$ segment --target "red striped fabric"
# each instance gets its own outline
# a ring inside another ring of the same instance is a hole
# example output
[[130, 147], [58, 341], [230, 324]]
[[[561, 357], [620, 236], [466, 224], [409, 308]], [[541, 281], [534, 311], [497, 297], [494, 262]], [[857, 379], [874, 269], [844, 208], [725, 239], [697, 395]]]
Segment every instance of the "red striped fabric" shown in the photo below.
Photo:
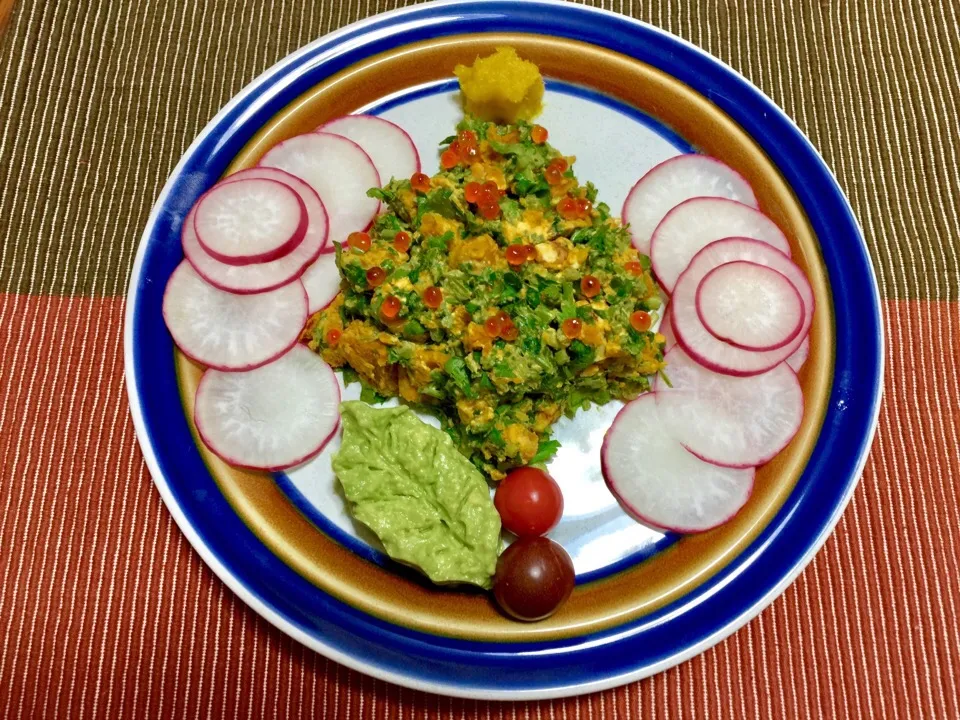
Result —
[[[957, 495], [960, 383], [947, 351], [960, 335], [958, 304], [888, 300], [883, 308], [887, 322], [900, 327], [887, 351], [888, 379], [878, 435], [862, 482], [833, 536], [799, 579], [773, 605], [734, 636], [691, 661], [648, 680], [583, 698], [512, 704], [452, 700], [401, 689], [345, 669], [303, 648], [261, 620], [217, 580], [188, 545], [158, 498], [136, 443], [125, 395], [121, 346], [123, 299], [0, 296], [0, 342], [4, 382], [0, 413], [3, 492], [0, 502], [0, 702], [3, 718], [99, 717], [291, 718], [482, 717], [529, 718], [960, 717], [956, 679], [960, 661]], [[927, 361], [918, 364], [915, 350], [923, 344]]]

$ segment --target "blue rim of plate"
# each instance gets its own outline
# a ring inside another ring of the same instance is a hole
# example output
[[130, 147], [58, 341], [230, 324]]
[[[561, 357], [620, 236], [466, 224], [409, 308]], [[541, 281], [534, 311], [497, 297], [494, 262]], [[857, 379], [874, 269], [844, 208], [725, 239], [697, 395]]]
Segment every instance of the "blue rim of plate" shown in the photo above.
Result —
[[[752, 619], [795, 578], [828, 537], [851, 496], [867, 458], [879, 411], [883, 365], [879, 291], [861, 230], [833, 175], [808, 140], [783, 112], [742, 76], [696, 47], [657, 28], [608, 12], [550, 0], [431, 3], [375, 16], [317, 40], [276, 64], [244, 89], [207, 125], [174, 169], [149, 217], [132, 270], [125, 323], [125, 369], [132, 416], [148, 467], [166, 505], [190, 542], [219, 577], [264, 618], [304, 644], [347, 666], [405, 686], [457, 696], [496, 699], [534, 699], [565, 696], [608, 688], [658, 672], [702, 652]], [[160, 312], [165, 281], [182, 258], [178, 228], [195, 199], [221, 176], [232, 159], [259, 128], [297, 96], [337, 72], [368, 57], [410, 43], [439, 37], [495, 31], [550, 35], [598, 45], [648, 63], [687, 84], [724, 110], [763, 148], [795, 192], [817, 236], [832, 288], [836, 322], [834, 380], [821, 433], [800, 482], [778, 513], [751, 544], [714, 577], [664, 608], [609, 630], [563, 640], [529, 643], [485, 643], [433, 636], [392, 625], [351, 608], [320, 590], [277, 559], [236, 515], [215, 484], [195, 446], [180, 405], [171, 341]]]

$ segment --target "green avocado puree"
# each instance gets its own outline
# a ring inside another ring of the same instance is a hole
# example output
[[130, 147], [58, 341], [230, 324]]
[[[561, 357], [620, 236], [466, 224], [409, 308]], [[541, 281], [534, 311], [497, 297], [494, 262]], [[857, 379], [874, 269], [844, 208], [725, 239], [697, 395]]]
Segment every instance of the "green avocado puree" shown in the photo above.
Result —
[[343, 436], [340, 450], [333, 456], [332, 465], [340, 481], [354, 517], [367, 526], [379, 537], [390, 557], [421, 569], [434, 583], [468, 583], [490, 589], [500, 546], [500, 518], [491, 500], [489, 488], [482, 474], [455, 447], [450, 435], [421, 421], [408, 407], [374, 408], [360, 401], [348, 401], [341, 405]]

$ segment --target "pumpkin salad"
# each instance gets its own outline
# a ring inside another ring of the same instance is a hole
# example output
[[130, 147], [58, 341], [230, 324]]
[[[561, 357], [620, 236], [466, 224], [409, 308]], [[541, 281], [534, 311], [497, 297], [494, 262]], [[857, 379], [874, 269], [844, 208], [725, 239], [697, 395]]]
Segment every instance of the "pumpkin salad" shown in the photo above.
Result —
[[344, 281], [334, 302], [311, 318], [304, 335], [310, 348], [364, 386], [364, 399], [395, 397], [436, 414], [460, 451], [493, 480], [502, 479], [509, 468], [547, 461], [558, 445], [550, 439], [553, 422], [593, 403], [632, 399], [649, 389], [649, 378], [663, 368], [664, 337], [649, 330], [661, 301], [648, 258], [632, 248], [628, 233], [598, 198], [592, 183], [580, 184], [573, 171], [575, 157], [565, 156], [547, 142], [547, 129], [522, 120], [504, 125], [467, 116], [441, 145], [441, 169], [433, 178], [421, 173], [370, 191], [386, 207], [367, 232], [355, 232], [336, 248], [336, 262]]

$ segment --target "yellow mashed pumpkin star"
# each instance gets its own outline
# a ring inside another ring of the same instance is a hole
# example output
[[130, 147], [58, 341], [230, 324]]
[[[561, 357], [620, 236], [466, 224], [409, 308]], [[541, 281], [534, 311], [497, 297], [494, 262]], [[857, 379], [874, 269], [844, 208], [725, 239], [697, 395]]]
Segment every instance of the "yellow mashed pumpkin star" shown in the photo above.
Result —
[[535, 64], [519, 57], [515, 49], [510, 47], [501, 47], [493, 54], [484, 58], [477, 58], [472, 66], [457, 65], [454, 71], [459, 80], [465, 109], [468, 113], [486, 119], [502, 123], [513, 123], [520, 119], [528, 120], [540, 113], [544, 90], [544, 82], [539, 70]]

